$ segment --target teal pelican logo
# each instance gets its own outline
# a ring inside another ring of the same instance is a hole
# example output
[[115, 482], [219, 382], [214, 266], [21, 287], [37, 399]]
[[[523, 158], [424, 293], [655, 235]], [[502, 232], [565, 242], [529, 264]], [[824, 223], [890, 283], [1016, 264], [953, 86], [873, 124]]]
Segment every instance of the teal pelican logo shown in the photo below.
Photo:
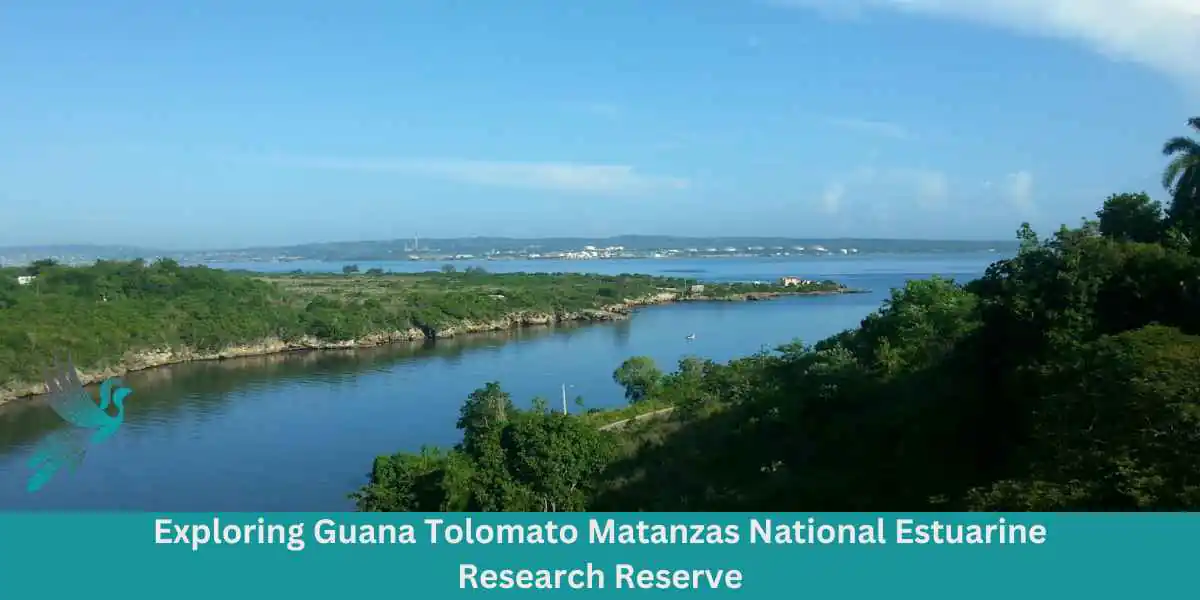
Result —
[[[27, 464], [34, 470], [27, 484], [27, 491], [32, 492], [39, 490], [63, 467], [73, 468], [82, 462], [89, 447], [110, 438], [124, 421], [124, 399], [133, 391], [116, 378], [107, 379], [101, 384], [98, 404], [84, 389], [69, 355], [65, 367], [61, 366], [56, 355], [53, 368], [45, 377], [50, 406], [70, 427], [53, 433], [40, 443]], [[109, 415], [110, 404], [116, 413]]]

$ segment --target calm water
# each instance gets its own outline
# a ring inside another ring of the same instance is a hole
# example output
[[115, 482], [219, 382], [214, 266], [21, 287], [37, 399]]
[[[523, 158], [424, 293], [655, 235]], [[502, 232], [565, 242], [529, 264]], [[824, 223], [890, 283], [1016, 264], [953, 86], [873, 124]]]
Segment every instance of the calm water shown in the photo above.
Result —
[[[529, 329], [508, 333], [354, 351], [321, 351], [172, 366], [130, 374], [124, 379], [136, 391], [127, 401], [127, 420], [117, 435], [91, 451], [78, 471], [60, 474], [38, 494], [25, 493], [26, 462], [37, 442], [62, 423], [40, 399], [0, 406], [0, 509], [116, 509], [166, 511], [333, 511], [353, 508], [345, 496], [363, 483], [375, 455], [455, 443], [460, 437], [454, 426], [460, 404], [471, 391], [488, 381], [500, 381], [521, 405], [540, 395], [559, 407], [564, 384], [570, 399], [581, 394], [590, 408], [624, 404], [621, 391], [611, 380], [611, 373], [627, 356], [648, 354], [666, 369], [688, 354], [725, 361], [800, 338], [810, 343], [855, 325], [904, 280], [939, 274], [965, 281], [978, 276], [997, 255], [975, 255], [827, 257], [786, 261], [743, 259], [564, 262], [550, 261], [485, 263], [491, 271], [545, 271], [636, 272], [673, 275], [712, 281], [773, 279], [783, 275], [836, 279], [871, 294], [784, 299], [757, 303], [699, 303], [642, 309], [629, 321], [595, 325]], [[340, 270], [340, 264], [292, 263], [280, 265], [252, 265], [261, 270]], [[420, 271], [438, 268], [436, 263], [359, 263], [361, 268]]]

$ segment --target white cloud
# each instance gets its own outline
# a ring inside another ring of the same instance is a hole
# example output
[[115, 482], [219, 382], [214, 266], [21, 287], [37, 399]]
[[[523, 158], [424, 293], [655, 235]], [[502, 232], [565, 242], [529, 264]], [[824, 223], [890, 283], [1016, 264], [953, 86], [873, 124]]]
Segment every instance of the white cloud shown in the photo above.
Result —
[[828, 185], [822, 194], [821, 203], [821, 209], [827, 214], [835, 214], [839, 212], [842, 199], [845, 195], [846, 189], [843, 183], [835, 182]]
[[[862, 167], [833, 180], [825, 187], [819, 201], [819, 209], [826, 214], [844, 213], [847, 207], [853, 207], [855, 214], [888, 215], [897, 210], [902, 211], [911, 210], [912, 206], [931, 213], [949, 210], [952, 197], [952, 179], [947, 173], [932, 169], [890, 167], [886, 168]], [[1012, 211], [1024, 218], [1037, 218], [1035, 174], [1028, 170], [1018, 170], [994, 181], [984, 181], [981, 188], [994, 190], [989, 196], [1003, 198]]]
[[1032, 173], [1026, 170], [1022, 170], [1009, 175], [1007, 179], [1007, 192], [1009, 201], [1015, 209], [1023, 215], [1028, 216], [1032, 215], [1036, 209], [1034, 202], [1034, 177]]
[[827, 120], [831, 124], [846, 129], [868, 134], [899, 139], [909, 139], [914, 136], [903, 126], [895, 123], [867, 119], [834, 117]]
[[766, 0], [768, 4], [814, 9], [839, 15], [852, 16], [865, 9], [874, 8], [979, 22], [1025, 33], [1070, 40], [1085, 45], [1110, 58], [1132, 61], [1165, 73], [1190, 85], [1200, 76], [1200, 17], [1200, 3], [1196, 0]]
[[621, 194], [685, 189], [691, 184], [686, 178], [640, 174], [633, 166], [620, 165], [537, 162], [511, 162], [445, 159], [386, 159], [303, 158], [276, 161], [287, 166], [318, 169], [407, 173], [490, 186], [592, 194]]

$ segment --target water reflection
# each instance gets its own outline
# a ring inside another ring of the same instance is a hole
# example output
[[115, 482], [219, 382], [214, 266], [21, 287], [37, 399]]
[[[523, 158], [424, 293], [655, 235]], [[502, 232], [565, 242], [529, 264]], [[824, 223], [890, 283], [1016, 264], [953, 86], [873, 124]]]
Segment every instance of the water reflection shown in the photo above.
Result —
[[615, 346], [623, 349], [628, 347], [630, 341], [632, 322], [627, 320], [614, 323], [612, 327], [613, 337]]
[[[123, 379], [136, 393], [127, 409], [126, 424], [135, 428], [140, 425], [171, 422], [186, 414], [201, 418], [220, 413], [222, 406], [238, 397], [266, 393], [291, 386], [300, 378], [308, 386], [348, 385], [368, 373], [389, 373], [398, 362], [417, 360], [437, 360], [452, 366], [461, 364], [464, 355], [469, 352], [500, 348], [511, 342], [557, 336], [565, 345], [582, 324], [559, 324], [554, 326], [534, 326], [508, 331], [479, 333], [434, 341], [407, 342], [365, 349], [302, 351], [171, 365], [127, 374]], [[0, 407], [0, 450], [31, 446], [53, 431], [67, 426], [51, 409], [44, 397], [9, 402]], [[618, 330], [622, 329], [627, 340], [630, 322], [619, 322]], [[95, 385], [87, 387], [95, 395]]]

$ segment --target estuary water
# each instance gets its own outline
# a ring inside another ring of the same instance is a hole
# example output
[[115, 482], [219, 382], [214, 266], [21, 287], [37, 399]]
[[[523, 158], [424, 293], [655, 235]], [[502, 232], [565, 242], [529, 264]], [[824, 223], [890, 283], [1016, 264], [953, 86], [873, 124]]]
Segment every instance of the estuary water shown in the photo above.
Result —
[[[540, 395], [559, 408], [565, 386], [570, 411], [579, 410], [572, 399], [582, 395], [588, 408], [624, 405], [621, 389], [611, 380], [611, 372], [630, 355], [650, 355], [667, 371], [689, 354], [724, 361], [799, 339], [810, 343], [855, 326], [905, 280], [940, 275], [964, 282], [979, 276], [999, 254], [966, 254], [840, 256], [764, 259], [458, 262], [458, 269], [475, 264], [493, 271], [644, 273], [717, 281], [772, 280], [785, 275], [835, 280], [870, 293], [781, 299], [766, 302], [694, 303], [643, 308], [628, 320], [611, 323], [534, 328], [354, 351], [318, 351], [178, 365], [131, 373], [124, 380], [135, 391], [126, 401], [126, 421], [116, 435], [90, 451], [78, 469], [60, 474], [34, 495], [26, 492], [27, 462], [38, 442], [64, 425], [41, 399], [29, 399], [0, 406], [0, 510], [287, 511], [333, 511], [353, 509], [347, 494], [364, 484], [374, 456], [457, 442], [461, 438], [454, 426], [461, 403], [472, 390], [498, 380], [520, 406]], [[216, 264], [213, 266], [269, 271], [341, 271], [341, 263]], [[436, 270], [441, 263], [358, 263], [360, 267], [412, 272]]]

